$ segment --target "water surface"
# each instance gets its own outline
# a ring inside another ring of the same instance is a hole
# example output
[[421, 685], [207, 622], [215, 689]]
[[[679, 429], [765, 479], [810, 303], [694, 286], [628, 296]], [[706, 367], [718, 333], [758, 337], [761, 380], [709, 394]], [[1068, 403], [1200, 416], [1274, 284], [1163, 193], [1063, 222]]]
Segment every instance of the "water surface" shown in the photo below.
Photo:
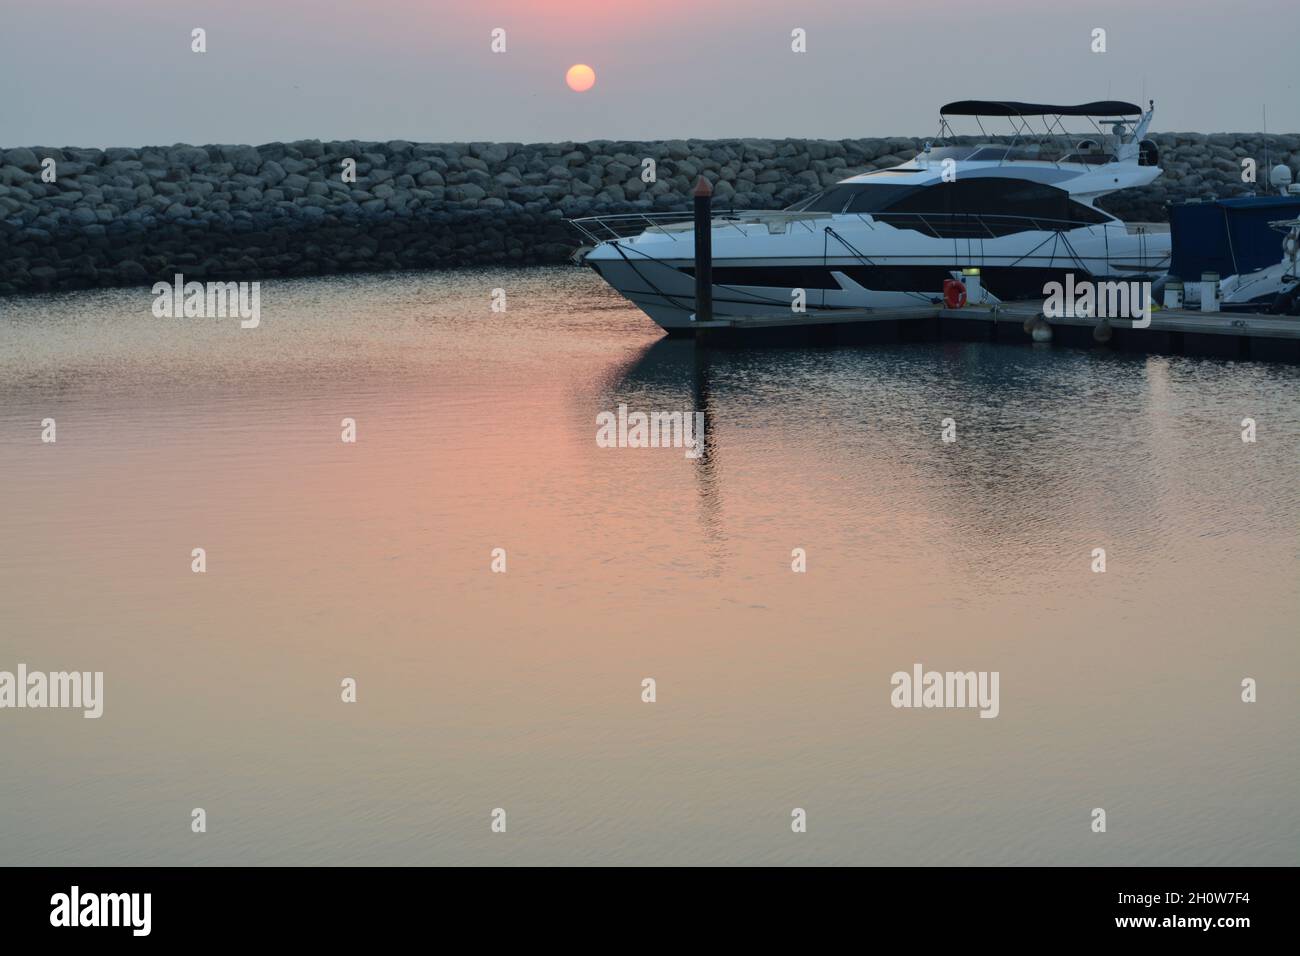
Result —
[[[104, 670], [105, 714], [0, 710], [0, 864], [491, 864], [495, 863], [1294, 864], [1300, 840], [1298, 702], [1300, 369], [1281, 366], [980, 344], [701, 353], [673, 341], [582, 269], [318, 278], [264, 284], [261, 328], [241, 331], [237, 319], [154, 319], [147, 288], [0, 301], [0, 669]], [[1000, 672], [1000, 715], [890, 707], [890, 675], [912, 667]], [[618, 407], [707, 412], [707, 451], [597, 448], [595, 415]], [[1244, 677], [1259, 681], [1258, 703], [1240, 702]], [[506, 548], [508, 573], [490, 572], [492, 548]], [[807, 809], [808, 833], [791, 833], [792, 808]], [[208, 833], [191, 833], [191, 808], [206, 809]], [[358, 703], [340, 701], [342, 678], [357, 679]], [[1090, 832], [1092, 808], [1107, 809], [1107, 833]], [[806, 549], [808, 573], [791, 573], [791, 549]], [[358, 442], [340, 442], [342, 418], [357, 420]], [[208, 572], [191, 573], [192, 548], [206, 548]], [[42, 419], [57, 419], [57, 443], [40, 442]], [[1256, 419], [1259, 441], [1241, 442], [1242, 418]], [[491, 289], [507, 289], [507, 312], [491, 311]], [[507, 833], [490, 832], [495, 807], [508, 811]], [[1106, 549], [1107, 573], [1092, 573], [1093, 548]], [[958, 441], [940, 441], [942, 419], [955, 419]], [[640, 701], [645, 677], [657, 680], [657, 702]]]

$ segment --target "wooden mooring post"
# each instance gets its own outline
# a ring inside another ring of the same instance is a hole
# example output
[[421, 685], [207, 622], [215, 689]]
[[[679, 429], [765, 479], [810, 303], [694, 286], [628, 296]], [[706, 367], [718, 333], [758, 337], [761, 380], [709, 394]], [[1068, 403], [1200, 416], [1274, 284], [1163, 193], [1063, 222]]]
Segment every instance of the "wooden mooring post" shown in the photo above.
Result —
[[708, 180], [700, 176], [694, 190], [694, 253], [695, 275], [695, 321], [706, 322], [713, 319], [712, 298], [711, 204], [713, 189]]

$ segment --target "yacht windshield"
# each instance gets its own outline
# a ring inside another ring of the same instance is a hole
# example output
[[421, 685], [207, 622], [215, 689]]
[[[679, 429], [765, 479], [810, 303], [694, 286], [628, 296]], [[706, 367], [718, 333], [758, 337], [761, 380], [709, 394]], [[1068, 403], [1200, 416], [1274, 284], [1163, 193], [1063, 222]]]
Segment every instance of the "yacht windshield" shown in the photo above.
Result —
[[[947, 159], [978, 161], [996, 161], [1037, 160], [1046, 158], [1039, 144], [1029, 144], [1016, 146], [1005, 144], [974, 144], [976, 145], [933, 147], [928, 155], [931, 161]], [[919, 153], [916, 159], [921, 160], [926, 158], [926, 153]]]
[[[953, 159], [958, 160], [969, 158], [979, 147], [973, 146], [945, 146], [943, 147], [932, 147], [928, 155], [931, 160]], [[923, 152], [918, 154], [917, 159], [924, 159], [927, 154]]]
[[872, 213], [882, 211], [919, 187], [894, 184], [852, 183], [836, 185], [788, 207], [787, 211], [797, 212], [852, 213]]

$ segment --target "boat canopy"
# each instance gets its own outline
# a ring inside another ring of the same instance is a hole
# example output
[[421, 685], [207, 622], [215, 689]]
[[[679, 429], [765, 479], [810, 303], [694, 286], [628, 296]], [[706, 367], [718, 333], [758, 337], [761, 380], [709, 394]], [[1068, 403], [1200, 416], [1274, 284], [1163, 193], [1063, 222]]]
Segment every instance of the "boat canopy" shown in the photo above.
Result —
[[1282, 259], [1282, 239], [1270, 226], [1271, 222], [1300, 217], [1300, 196], [1258, 196], [1183, 203], [1169, 206], [1172, 254], [1169, 273], [1186, 281], [1198, 281], [1204, 271], [1215, 271], [1222, 277], [1248, 273], [1278, 264]]
[[964, 116], [1076, 116], [1091, 117], [1142, 116], [1142, 109], [1137, 105], [1121, 101], [1099, 101], [1073, 106], [1055, 105], [1006, 101], [964, 100], [947, 104], [940, 109], [941, 115]]

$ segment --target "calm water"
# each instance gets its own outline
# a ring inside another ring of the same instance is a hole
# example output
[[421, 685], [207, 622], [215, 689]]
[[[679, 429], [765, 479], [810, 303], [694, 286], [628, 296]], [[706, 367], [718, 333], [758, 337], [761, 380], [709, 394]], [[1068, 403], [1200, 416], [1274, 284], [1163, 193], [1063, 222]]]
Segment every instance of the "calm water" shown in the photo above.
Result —
[[[1300, 649], [1300, 369], [976, 344], [693, 354], [579, 269], [285, 281], [263, 287], [261, 328], [241, 331], [235, 319], [154, 319], [148, 289], [0, 301], [0, 669], [103, 670], [104, 717], [63, 710], [0, 710], [0, 864], [477, 863], [1295, 864], [1300, 843]], [[917, 662], [936, 669], [1000, 672], [1000, 714], [892, 708], [890, 675]], [[594, 416], [621, 403], [640, 410], [706, 409], [708, 451], [597, 448]], [[1240, 702], [1242, 678], [1258, 680], [1258, 703]], [[357, 443], [340, 442], [341, 418], [357, 419]], [[57, 419], [57, 444], [40, 442], [41, 419]], [[508, 312], [489, 310], [491, 288], [507, 289]], [[207, 574], [190, 572], [192, 548], [207, 549]], [[191, 808], [205, 808], [209, 832], [191, 833]], [[1241, 418], [1256, 418], [1259, 441], [1242, 443]], [[791, 833], [793, 807], [808, 811], [808, 833]], [[807, 574], [790, 572], [794, 547], [807, 549]], [[357, 679], [357, 703], [340, 701], [342, 678]], [[1092, 808], [1107, 810], [1107, 833], [1090, 832]], [[496, 547], [507, 549], [507, 574], [489, 571]], [[943, 418], [956, 419], [958, 441], [940, 441]], [[496, 807], [508, 811], [506, 834], [489, 829]], [[1090, 571], [1096, 547], [1107, 549], [1107, 573]], [[657, 680], [657, 702], [640, 701], [645, 677]]]

